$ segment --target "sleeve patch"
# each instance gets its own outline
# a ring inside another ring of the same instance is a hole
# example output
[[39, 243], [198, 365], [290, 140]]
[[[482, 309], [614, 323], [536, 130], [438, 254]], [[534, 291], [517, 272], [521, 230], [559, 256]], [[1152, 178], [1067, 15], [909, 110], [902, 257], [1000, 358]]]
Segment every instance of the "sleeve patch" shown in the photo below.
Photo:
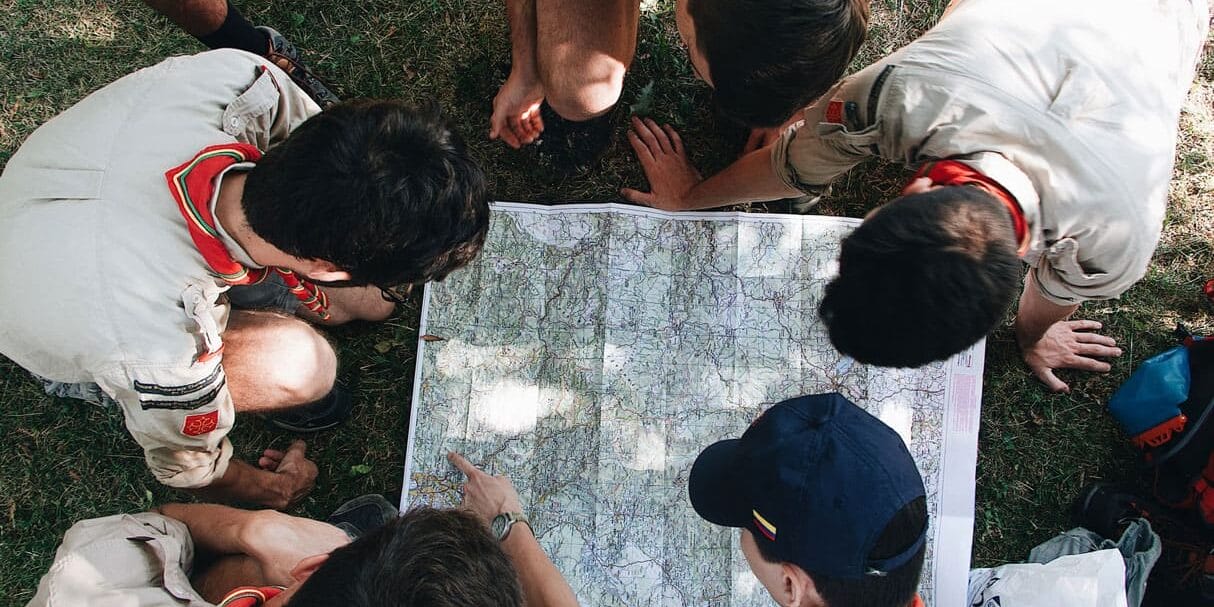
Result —
[[218, 385], [208, 392], [195, 399], [185, 400], [143, 400], [141, 397], [140, 405], [143, 410], [157, 409], [168, 410], [194, 410], [214, 401], [222, 389], [226, 384], [226, 379], [221, 379]]
[[218, 427], [219, 411], [216, 410], [208, 413], [190, 415], [185, 418], [182, 429], [182, 433], [187, 436], [197, 436], [209, 433]]
[[150, 383], [135, 381], [134, 386], [135, 390], [141, 394], [168, 396], [182, 396], [196, 392], [210, 384], [216, 380], [222, 372], [222, 366], [217, 365], [208, 377], [190, 384], [175, 386], [166, 386]]

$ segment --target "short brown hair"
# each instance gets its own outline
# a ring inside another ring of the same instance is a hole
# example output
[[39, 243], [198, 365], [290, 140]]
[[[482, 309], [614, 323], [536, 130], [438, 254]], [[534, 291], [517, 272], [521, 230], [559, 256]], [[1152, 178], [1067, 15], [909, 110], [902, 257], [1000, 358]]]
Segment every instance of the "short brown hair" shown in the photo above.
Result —
[[357, 607], [521, 607], [523, 603], [517, 574], [498, 542], [477, 516], [462, 510], [440, 510], [429, 508], [415, 508], [399, 518], [331, 553], [327, 561], [306, 580], [289, 602], [290, 607], [330, 607], [337, 605]]
[[688, 0], [698, 49], [707, 60], [716, 103], [725, 114], [751, 127], [777, 126], [824, 94], [843, 75], [865, 40], [869, 15], [868, 0]]

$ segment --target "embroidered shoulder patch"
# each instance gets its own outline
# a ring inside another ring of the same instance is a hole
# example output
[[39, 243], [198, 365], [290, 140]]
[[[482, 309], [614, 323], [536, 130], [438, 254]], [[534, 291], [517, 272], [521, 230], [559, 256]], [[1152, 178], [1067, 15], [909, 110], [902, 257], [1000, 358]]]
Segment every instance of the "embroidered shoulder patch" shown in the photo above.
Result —
[[209, 413], [189, 415], [185, 419], [182, 429], [182, 433], [187, 436], [197, 436], [206, 434], [216, 429], [218, 425], [219, 411], [216, 410]]
[[844, 101], [837, 99], [829, 101], [824, 117], [824, 122], [834, 124], [844, 124]]

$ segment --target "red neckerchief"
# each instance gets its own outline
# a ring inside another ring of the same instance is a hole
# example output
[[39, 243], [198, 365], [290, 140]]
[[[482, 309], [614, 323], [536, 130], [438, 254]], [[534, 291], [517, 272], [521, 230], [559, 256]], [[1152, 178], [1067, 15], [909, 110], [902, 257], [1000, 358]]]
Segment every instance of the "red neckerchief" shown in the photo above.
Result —
[[1027, 252], [1029, 245], [1028, 225], [1023, 211], [1014, 197], [1000, 184], [961, 162], [950, 160], [939, 160], [925, 163], [914, 176], [912, 180], [924, 177], [929, 178], [935, 185], [950, 186], [968, 185], [980, 188], [1002, 202], [1012, 217], [1018, 246], [1018, 255], [1022, 256]]
[[232, 143], [207, 147], [189, 161], [166, 172], [165, 176], [170, 190], [185, 220], [192, 240], [208, 265], [216, 275], [230, 285], [243, 285], [258, 284], [272, 271], [280, 275], [288, 288], [306, 307], [325, 321], [329, 318], [327, 296], [319, 287], [297, 276], [290, 270], [278, 267], [249, 269], [234, 260], [220, 238], [209, 204], [216, 188], [215, 179], [232, 164], [257, 161], [262, 153], [254, 146], [241, 143]]
[[260, 607], [273, 598], [285, 591], [283, 587], [277, 586], [255, 587], [249, 586], [247, 587], [239, 587], [231, 591], [218, 603], [217, 607]]

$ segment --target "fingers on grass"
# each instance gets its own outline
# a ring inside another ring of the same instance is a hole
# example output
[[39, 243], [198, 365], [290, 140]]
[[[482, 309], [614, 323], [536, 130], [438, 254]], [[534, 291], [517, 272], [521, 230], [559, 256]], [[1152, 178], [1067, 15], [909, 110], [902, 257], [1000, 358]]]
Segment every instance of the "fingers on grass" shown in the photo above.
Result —
[[646, 123], [640, 119], [634, 118], [632, 131], [649, 149], [650, 154], [656, 157], [661, 151], [661, 147], [657, 140], [656, 136]]
[[655, 160], [654, 155], [651, 149], [634, 130], [628, 130], [627, 137], [630, 145], [641, 162], [646, 168]]
[[621, 188], [620, 193], [623, 198], [630, 202], [647, 206], [652, 206], [654, 201], [653, 194], [629, 188]]
[[1068, 321], [1068, 325], [1072, 331], [1095, 331], [1101, 329], [1103, 325], [1099, 322], [1090, 320], [1078, 320], [1076, 321]]
[[1084, 357], [1099, 357], [1110, 358], [1120, 356], [1122, 353], [1121, 349], [1098, 344], [1086, 344], [1080, 343], [1075, 346], [1074, 351], [1077, 354]]
[[659, 149], [664, 153], [672, 153], [673, 149], [671, 141], [667, 133], [656, 122], [649, 118], [645, 118], [644, 122], [649, 129], [657, 143]]
[[1070, 389], [1066, 383], [1057, 378], [1052, 369], [1047, 368], [1033, 369], [1035, 375], [1042, 381], [1051, 392], [1058, 393], [1069, 393]]
[[1101, 373], [1108, 373], [1111, 369], [1111, 365], [1106, 362], [1083, 356], [1075, 355], [1069, 359], [1067, 367], [1074, 369], [1085, 371]]
[[1116, 347], [1116, 339], [1096, 333], [1086, 332], [1079, 332], [1074, 334], [1075, 341], [1078, 343], [1091, 344], [1096, 344], [1111, 347]]
[[681, 155], [684, 154], [684, 149], [682, 140], [678, 133], [674, 128], [667, 124], [661, 127], [669, 139], [671, 145], [671, 149], [676, 153]]

